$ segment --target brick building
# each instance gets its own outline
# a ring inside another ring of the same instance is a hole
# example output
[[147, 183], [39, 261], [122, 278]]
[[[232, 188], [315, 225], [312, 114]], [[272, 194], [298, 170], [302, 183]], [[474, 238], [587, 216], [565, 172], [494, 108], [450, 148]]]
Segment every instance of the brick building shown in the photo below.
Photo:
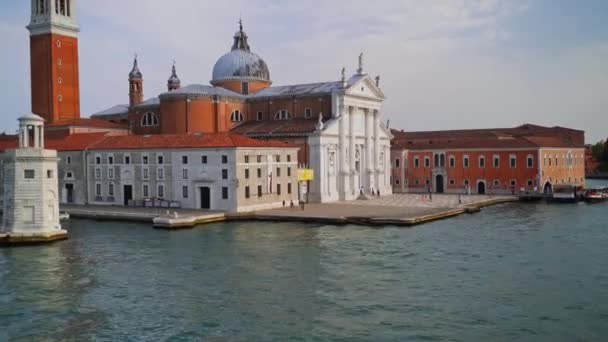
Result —
[[527, 124], [515, 128], [419, 132], [392, 131], [395, 137], [391, 151], [393, 188], [395, 192], [426, 192], [430, 188], [435, 193], [461, 193], [468, 190], [472, 193], [482, 194], [491, 193], [499, 194], [527, 191], [551, 193], [554, 185], [561, 184], [585, 185], [585, 163], [584, 132], [560, 127], [551, 128]]
[[264, 140], [278, 140], [299, 148], [298, 163], [315, 169], [315, 179], [306, 187], [311, 201], [324, 202], [356, 198], [361, 191], [391, 193], [389, 160], [391, 133], [381, 121], [381, 108], [385, 98], [380, 86], [380, 77], [373, 79], [363, 70], [363, 55], [359, 56], [359, 67], [351, 77], [347, 77], [343, 68], [340, 80], [320, 83], [273, 86], [269, 68], [261, 57], [252, 52], [242, 22], [234, 36], [231, 50], [219, 58], [213, 68], [210, 85], [198, 84], [182, 86], [174, 64], [167, 83], [167, 91], [144, 101], [144, 77], [136, 55], [128, 78], [129, 103], [116, 105], [93, 115], [94, 119], [120, 124], [128, 123], [131, 132], [139, 135], [154, 134], [179, 134], [232, 132]]

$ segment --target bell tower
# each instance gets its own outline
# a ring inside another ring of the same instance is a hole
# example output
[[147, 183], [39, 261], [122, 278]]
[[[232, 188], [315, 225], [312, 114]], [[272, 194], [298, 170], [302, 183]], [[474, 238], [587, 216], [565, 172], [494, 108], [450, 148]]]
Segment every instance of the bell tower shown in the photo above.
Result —
[[44, 118], [47, 124], [51, 124], [60, 120], [80, 118], [78, 47], [78, 39], [79, 27], [76, 20], [75, 5], [76, 0], [31, 0], [31, 20], [27, 28], [30, 33], [31, 91], [32, 105], [32, 112]]

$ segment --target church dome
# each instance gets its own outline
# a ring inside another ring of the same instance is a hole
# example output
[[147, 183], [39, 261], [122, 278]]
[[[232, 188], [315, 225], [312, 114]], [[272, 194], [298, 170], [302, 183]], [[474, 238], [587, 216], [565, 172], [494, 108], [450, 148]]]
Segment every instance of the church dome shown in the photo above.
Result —
[[270, 75], [268, 67], [264, 60], [256, 54], [250, 51], [250, 47], [247, 41], [248, 37], [243, 30], [242, 24], [240, 24], [240, 29], [234, 34], [234, 43], [230, 52], [220, 57], [213, 68], [212, 83], [213, 84], [219, 81], [231, 80], [250, 81], [255, 81], [270, 82]]

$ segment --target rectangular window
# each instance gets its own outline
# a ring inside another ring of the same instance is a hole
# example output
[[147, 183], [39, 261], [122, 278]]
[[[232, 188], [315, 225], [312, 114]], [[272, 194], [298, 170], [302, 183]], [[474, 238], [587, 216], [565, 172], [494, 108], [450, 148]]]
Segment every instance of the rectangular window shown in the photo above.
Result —
[[149, 164], [149, 157], [147, 156], [143, 156], [142, 159], [142, 163], [146, 165]]
[[182, 156], [182, 164], [188, 164], [188, 156]]
[[281, 157], [280, 155], [276, 155], [275, 157], [275, 161], [278, 163], [282, 162], [281, 161]]
[[96, 179], [100, 179], [101, 177], [101, 169], [97, 168], [95, 170], [95, 177]]
[[395, 166], [396, 168], [400, 168], [400, 159], [398, 158], [396, 159], [395, 160]]
[[103, 196], [102, 195], [101, 185], [100, 183], [96, 183], [96, 190], [95, 192], [97, 197]]
[[451, 184], [449, 185], [455, 185], [456, 182], [455, 179], [450, 179], [449, 183]]
[[469, 180], [467, 179], [464, 180], [464, 185], [467, 186], [469, 185]]
[[479, 160], [479, 167], [481, 168], [485, 168], [485, 157], [480, 157]]
[[279, 167], [277, 167], [276, 172], [276, 177], [281, 177], [281, 168]]
[[149, 179], [149, 169], [147, 168], [145, 168], [141, 171], [143, 171], [143, 179]]
[[305, 110], [304, 117], [307, 118], [311, 118], [312, 116], [312, 109], [310, 108], [306, 108]]
[[281, 184], [277, 184], [276, 189], [277, 195], [281, 195]]
[[157, 177], [159, 180], [163, 180], [164, 178], [164, 169], [162, 168], [158, 168], [157, 171]]
[[510, 168], [516, 168], [516, 158], [515, 156], [511, 156], [510, 159]]
[[262, 157], [263, 156], [259, 155], [257, 157], [257, 163], [261, 163], [262, 161]]
[[145, 184], [143, 186], [143, 196], [144, 198], [148, 198], [149, 196], [149, 185]]
[[27, 179], [34, 179], [35, 177], [35, 170], [31, 169], [28, 169], [24, 170], [24, 178]]
[[246, 186], [245, 189], [245, 198], [248, 198], [246, 199], [250, 198], [250, 190], [249, 186]]
[[114, 185], [113, 183], [109, 183], [108, 188], [108, 195], [109, 197], [113, 197], [114, 195]]
[[67, 172], [66, 174], [66, 178], [73, 178], [73, 173], [71, 172]]
[[262, 197], [262, 186], [260, 185], [258, 185], [257, 189], [257, 193], [258, 197]]
[[99, 164], [97, 165], [101, 164], [101, 158], [100, 156], [96, 156], [95, 159], [95, 164]]
[[229, 198], [228, 193], [228, 187], [222, 187], [222, 199], [227, 199]]
[[131, 157], [129, 156], [125, 156], [124, 159], [124, 164], [128, 165], [131, 164]]
[[51, 179], [52, 177], [53, 179], [53, 170], [47, 170], [47, 178]]
[[453, 157], [450, 157], [449, 162], [450, 168], [455, 168], [455, 159], [456, 161], [455, 157], [451, 156]]
[[516, 183], [517, 183], [515, 179], [511, 179], [510, 181], [510, 185], [514, 187], [515, 185], [516, 187]]
[[228, 156], [226, 155], [222, 155], [222, 164], [227, 164], [228, 162]]
[[164, 198], [164, 186], [163, 184], [159, 184], [158, 187], [158, 192], [157, 194], [159, 198]]
[[67, 156], [66, 161], [67, 164], [71, 164], [72, 161], [71, 156]]
[[109, 179], [113, 179], [114, 177], [114, 170], [113, 168], [109, 168], [108, 171], [108, 177]]
[[495, 168], [499, 168], [500, 164], [500, 160], [499, 156], [494, 156], [493, 161], [493, 167]]
[[261, 168], [257, 168], [257, 176], [258, 178], [262, 178], [262, 170]]
[[291, 167], [288, 167], [287, 170], [287, 176], [290, 177], [291, 177]]
[[527, 159], [527, 167], [529, 168], [533, 168], [533, 157], [529, 156]]
[[188, 198], [189, 196], [189, 190], [188, 186], [182, 186], [182, 197], [184, 198]]
[[528, 179], [527, 181], [527, 185], [530, 187], [531, 186], [533, 186], [533, 180], [532, 179]]
[[157, 158], [157, 164], [164, 164], [164, 156], [162, 155], [158, 155]]
[[249, 83], [247, 82], [242, 82], [242, 94], [246, 94], [245, 95], [249, 94]]
[[259, 111], [258, 111], [256, 116], [256, 120], [259, 121], [263, 120], [263, 112]]
[[287, 193], [290, 194], [292, 193], [292, 185], [293, 184], [289, 183], [287, 185]]
[[249, 179], [249, 169], [245, 169], [245, 179]]
[[288, 154], [287, 157], [287, 162], [291, 162], [291, 155]]
[[114, 157], [112, 156], [108, 156], [108, 164], [112, 165], [113, 163], [114, 165]]
[[466, 155], [463, 159], [463, 166], [464, 168], [468, 168], [469, 166], [469, 157], [467, 156]]
[[244, 163], [249, 163], [249, 156], [247, 155], [245, 156], [244, 157]]
[[222, 169], [222, 179], [228, 179], [228, 170], [226, 169]]
[[189, 177], [188, 169], [183, 169], [182, 171], [182, 175], [183, 179], [188, 179]]

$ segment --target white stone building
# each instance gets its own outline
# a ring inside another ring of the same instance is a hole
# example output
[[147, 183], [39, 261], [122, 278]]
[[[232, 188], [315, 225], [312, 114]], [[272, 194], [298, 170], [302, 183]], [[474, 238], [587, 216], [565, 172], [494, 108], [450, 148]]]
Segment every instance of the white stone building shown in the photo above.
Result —
[[19, 118], [19, 144], [17, 149], [7, 149], [2, 155], [3, 207], [2, 225], [0, 229], [0, 243], [35, 243], [52, 241], [67, 238], [67, 232], [61, 229], [59, 221], [59, 207], [57, 165], [58, 160], [56, 151], [44, 149], [44, 120], [39, 116], [31, 114]]

